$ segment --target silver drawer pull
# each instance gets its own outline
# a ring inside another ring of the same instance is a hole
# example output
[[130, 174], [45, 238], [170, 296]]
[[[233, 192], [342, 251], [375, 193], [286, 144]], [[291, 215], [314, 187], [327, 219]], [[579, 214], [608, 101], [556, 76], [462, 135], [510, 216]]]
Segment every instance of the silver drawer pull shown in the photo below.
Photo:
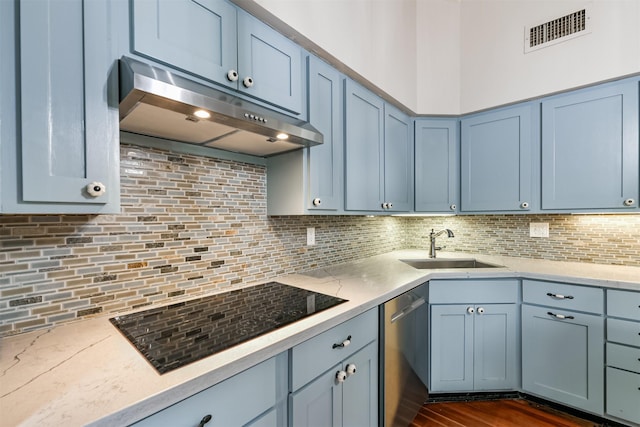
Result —
[[560, 314], [556, 314], [551, 312], [547, 312], [547, 314], [554, 317], [558, 319], [574, 319], [574, 316], [567, 316]]
[[334, 343], [332, 347], [334, 349], [338, 348], [342, 348], [346, 347], [350, 345], [352, 336], [350, 334], [345, 340], [340, 343]]
[[555, 294], [550, 292], [545, 295], [558, 299], [574, 299], [574, 297], [570, 295]]

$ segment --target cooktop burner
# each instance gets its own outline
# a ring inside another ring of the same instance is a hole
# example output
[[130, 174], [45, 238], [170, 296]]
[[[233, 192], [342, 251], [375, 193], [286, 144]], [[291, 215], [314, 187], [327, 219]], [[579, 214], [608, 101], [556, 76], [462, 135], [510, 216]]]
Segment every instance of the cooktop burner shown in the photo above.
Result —
[[347, 301], [339, 298], [275, 282], [263, 284], [147, 310], [141, 312], [110, 318], [111, 323], [118, 328], [161, 374], [193, 362], [274, 330]]

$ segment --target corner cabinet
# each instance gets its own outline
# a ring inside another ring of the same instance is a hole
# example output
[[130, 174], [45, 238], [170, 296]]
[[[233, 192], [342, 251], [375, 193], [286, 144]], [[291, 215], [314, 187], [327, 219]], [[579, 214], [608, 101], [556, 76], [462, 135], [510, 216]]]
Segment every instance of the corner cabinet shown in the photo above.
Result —
[[459, 144], [458, 119], [424, 119], [415, 119], [415, 212], [430, 212], [455, 213], [458, 209], [460, 192], [459, 187]]
[[413, 173], [412, 169], [413, 159], [411, 118], [390, 105], [386, 105], [382, 99], [353, 81], [346, 79], [345, 87], [345, 210], [369, 212], [399, 212], [411, 210], [413, 197]]
[[292, 113], [300, 114], [302, 110], [303, 69], [302, 48], [254, 17], [224, 0], [177, 0], [164, 2], [155, 0], [132, 0], [132, 50], [139, 55], [146, 56], [202, 78], [258, 99]]
[[324, 138], [323, 144], [267, 158], [267, 209], [269, 215], [330, 214], [343, 212], [344, 201], [343, 174], [342, 92], [342, 76], [337, 70], [315, 57], [310, 56], [308, 60], [308, 116], [310, 123], [322, 133]]
[[108, 2], [99, 2], [76, 0], [61, 2], [22, 1], [18, 2], [0, 2], [1, 42], [2, 63], [0, 112], [2, 151], [0, 213], [119, 213], [119, 176], [118, 91], [114, 52], [111, 45], [110, 11]]
[[499, 390], [509, 390], [518, 388], [517, 338], [518, 291], [519, 285], [518, 280], [433, 280], [429, 282], [430, 324], [430, 392], [456, 392]]
[[549, 98], [542, 101], [542, 210], [579, 210], [637, 211], [639, 204], [640, 163], [638, 121], [638, 81], [634, 79], [599, 86]]
[[462, 118], [461, 123], [461, 199], [460, 208], [461, 212], [529, 212], [536, 209], [538, 204], [536, 197], [534, 167], [537, 163], [536, 150], [539, 146], [537, 125], [539, 121], [539, 112], [536, 103], [528, 103]]

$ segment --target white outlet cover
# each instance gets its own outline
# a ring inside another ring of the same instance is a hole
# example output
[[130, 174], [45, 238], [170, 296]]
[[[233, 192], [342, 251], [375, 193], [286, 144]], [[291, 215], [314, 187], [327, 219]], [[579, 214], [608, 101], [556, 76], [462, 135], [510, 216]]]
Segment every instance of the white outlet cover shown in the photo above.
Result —
[[308, 246], [312, 245], [315, 245], [315, 227], [308, 227], [307, 230], [307, 244]]
[[548, 238], [549, 236], [549, 223], [537, 223], [531, 222], [530, 225], [530, 237], [539, 238]]

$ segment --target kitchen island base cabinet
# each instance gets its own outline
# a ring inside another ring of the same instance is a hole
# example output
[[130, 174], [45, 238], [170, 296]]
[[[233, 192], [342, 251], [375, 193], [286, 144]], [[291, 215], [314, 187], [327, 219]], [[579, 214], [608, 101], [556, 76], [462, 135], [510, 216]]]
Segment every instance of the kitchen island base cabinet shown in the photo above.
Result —
[[604, 348], [604, 320], [602, 316], [547, 307], [530, 306], [525, 304], [522, 308], [522, 386], [524, 391], [576, 408], [602, 415], [604, 403]]
[[288, 353], [284, 352], [228, 379], [196, 394], [134, 424], [135, 427], [159, 426], [186, 427], [197, 426], [206, 416], [212, 416], [206, 427], [248, 426], [256, 427], [269, 426], [285, 426], [287, 414], [286, 408], [287, 382], [282, 378], [287, 378], [288, 366]]
[[[349, 357], [342, 363], [334, 366], [316, 379], [291, 395], [291, 425], [296, 427], [311, 426], [333, 427], [342, 426], [346, 427], [355, 426], [377, 426], [378, 366], [377, 341], [374, 341], [356, 353]], [[351, 366], [355, 366], [356, 372], [352, 374], [349, 373]], [[344, 371], [347, 377], [343, 380], [338, 378]]]

